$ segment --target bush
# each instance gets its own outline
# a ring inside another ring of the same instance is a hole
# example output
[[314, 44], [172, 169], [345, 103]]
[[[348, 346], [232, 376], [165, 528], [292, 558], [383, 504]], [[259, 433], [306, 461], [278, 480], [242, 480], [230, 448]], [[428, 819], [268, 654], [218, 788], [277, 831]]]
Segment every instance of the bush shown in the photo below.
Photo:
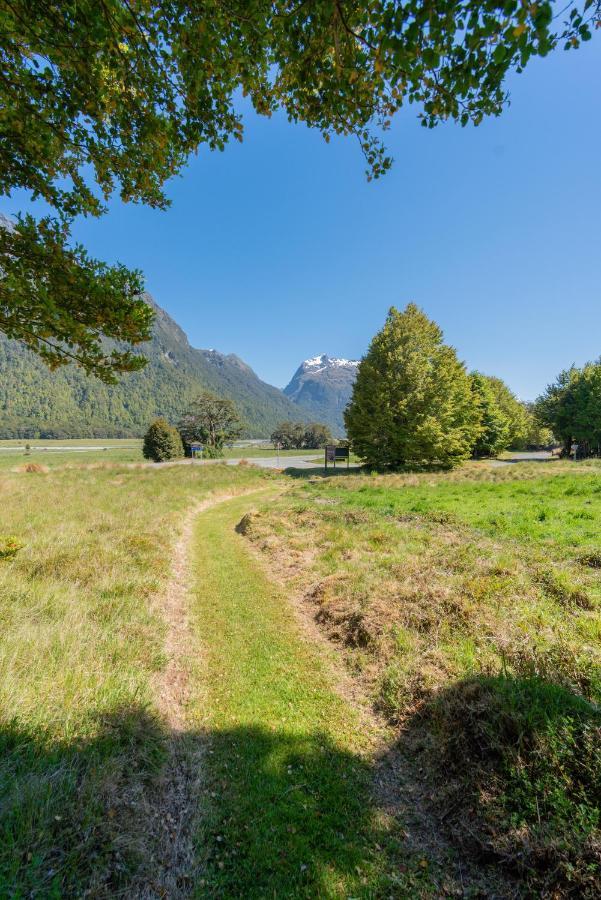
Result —
[[223, 447], [207, 445], [203, 448], [202, 457], [205, 459], [223, 459], [225, 455], [224, 452]]
[[160, 417], [153, 422], [144, 436], [143, 449], [143, 454], [146, 459], [150, 459], [156, 462], [162, 462], [183, 457], [184, 453], [183, 445], [178, 431]]

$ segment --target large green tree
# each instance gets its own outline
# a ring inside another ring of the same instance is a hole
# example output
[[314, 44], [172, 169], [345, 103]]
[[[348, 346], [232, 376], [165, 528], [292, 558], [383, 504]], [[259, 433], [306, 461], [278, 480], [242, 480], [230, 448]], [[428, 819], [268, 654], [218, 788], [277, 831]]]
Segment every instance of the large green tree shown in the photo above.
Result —
[[43, 354], [53, 366], [74, 359], [106, 380], [141, 363], [126, 352], [103, 352], [102, 335], [134, 345], [147, 339], [151, 316], [138, 295], [139, 275], [87, 259], [82, 249], [68, 246], [72, 217], [102, 214], [111, 195], [161, 208], [167, 205], [163, 186], [201, 145], [221, 150], [231, 138], [242, 139], [243, 127], [236, 97], [242, 91], [261, 115], [282, 109], [290, 119], [320, 130], [327, 141], [334, 134], [356, 136], [366, 158], [369, 177], [381, 175], [391, 164], [379, 136], [405, 103], [415, 103], [427, 128], [448, 119], [477, 124], [487, 115], [498, 115], [507, 101], [504, 81], [511, 70], [521, 71], [532, 57], [543, 56], [559, 45], [570, 49], [589, 37], [600, 16], [601, 0], [572, 0], [555, 15], [552, 3], [515, 0], [368, 0], [201, 0], [42, 0], [10, 0], [0, 3], [0, 191], [6, 195], [20, 188], [50, 205], [55, 217], [21, 221], [0, 242], [0, 272], [9, 273], [0, 278], [0, 327]]
[[441, 329], [414, 304], [409, 304], [402, 313], [392, 307], [382, 329], [373, 339], [366, 355], [360, 363], [352, 397], [345, 413], [346, 429], [354, 451], [372, 465], [380, 467], [428, 463], [454, 465], [469, 457], [479, 431], [479, 406], [474, 403], [470, 379], [454, 349], [444, 344]]
[[471, 385], [474, 403], [479, 409], [479, 419], [477, 435], [472, 454], [476, 457], [484, 457], [493, 456], [506, 449], [510, 442], [510, 424], [509, 420], [500, 407], [488, 377], [478, 372], [473, 372], [470, 376]]
[[191, 443], [200, 442], [210, 451], [221, 451], [224, 445], [232, 442], [238, 438], [242, 432], [244, 427], [234, 402], [226, 398], [221, 398], [209, 392], [202, 392], [190, 405], [178, 425], [178, 430], [184, 444], [188, 449]]
[[485, 376], [492, 390], [499, 408], [508, 421], [509, 434], [508, 439], [508, 446], [514, 449], [521, 449], [526, 446], [528, 435], [532, 427], [532, 421], [526, 404], [520, 401], [506, 384], [500, 378], [493, 376]]

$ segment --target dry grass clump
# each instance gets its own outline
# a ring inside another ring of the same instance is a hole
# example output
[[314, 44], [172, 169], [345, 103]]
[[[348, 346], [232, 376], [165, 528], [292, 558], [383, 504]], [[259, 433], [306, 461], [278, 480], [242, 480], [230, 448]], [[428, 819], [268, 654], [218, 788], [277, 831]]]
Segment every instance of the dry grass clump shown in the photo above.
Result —
[[35, 473], [48, 473], [50, 469], [46, 466], [38, 463], [29, 462], [15, 469], [16, 472]]
[[[587, 649], [577, 651], [578, 635], [565, 634], [565, 597], [553, 596], [537, 570], [532, 570], [514, 547], [507, 547], [454, 523], [451, 516], [411, 514], [398, 520], [378, 517], [370, 510], [298, 504], [288, 507], [282, 507], [245, 517], [239, 527], [270, 559], [270, 567], [278, 570], [315, 608], [315, 617], [330, 639], [340, 645], [352, 666], [370, 686], [376, 702], [392, 720], [399, 720], [433, 689], [453, 678], [476, 672], [490, 673], [508, 667], [517, 674], [525, 672], [528, 658], [537, 673], [545, 660], [571, 659], [570, 683], [590, 681], [595, 655]], [[575, 613], [590, 606], [570, 600]]]

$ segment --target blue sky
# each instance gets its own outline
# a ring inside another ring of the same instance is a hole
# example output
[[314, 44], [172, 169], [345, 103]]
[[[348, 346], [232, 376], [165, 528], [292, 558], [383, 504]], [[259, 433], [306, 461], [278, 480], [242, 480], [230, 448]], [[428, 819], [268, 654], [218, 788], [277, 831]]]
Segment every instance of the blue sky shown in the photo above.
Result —
[[[173, 205], [166, 213], [115, 202], [103, 220], [79, 220], [74, 233], [96, 256], [143, 269], [149, 291], [186, 331], [193, 345], [239, 354], [268, 382], [284, 387], [301, 360], [319, 353], [360, 358], [391, 307], [414, 301], [439, 323], [468, 366], [502, 377], [522, 399], [533, 399], [561, 369], [601, 355], [601, 95], [599, 91], [601, 40], [597, 36], [578, 52], [559, 52], [535, 63], [510, 83], [512, 103], [503, 116], [474, 129], [448, 124], [429, 132], [421, 127], [411, 106], [398, 115], [387, 141], [396, 161], [391, 172], [378, 182], [366, 183], [361, 153], [353, 140], [338, 140], [326, 145], [317, 133], [287, 123], [283, 116], [268, 120], [247, 115], [245, 141], [215, 155], [203, 150], [167, 189]], [[20, 195], [0, 201], [0, 211], [10, 214], [26, 208]]]

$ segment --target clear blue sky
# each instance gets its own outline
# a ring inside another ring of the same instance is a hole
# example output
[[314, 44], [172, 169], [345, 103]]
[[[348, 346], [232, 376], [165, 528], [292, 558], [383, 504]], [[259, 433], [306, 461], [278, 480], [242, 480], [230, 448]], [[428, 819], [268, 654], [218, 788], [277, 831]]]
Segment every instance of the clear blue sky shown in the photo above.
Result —
[[[391, 306], [414, 301], [439, 323], [468, 366], [502, 377], [522, 399], [533, 399], [560, 369], [601, 355], [601, 38], [596, 36], [578, 52], [559, 52], [534, 64], [510, 83], [512, 103], [503, 116], [474, 129], [448, 124], [430, 132], [420, 127], [413, 106], [399, 115], [387, 140], [396, 162], [388, 176], [370, 185], [365, 181], [363, 160], [354, 140], [342, 140], [326, 145], [317, 133], [289, 125], [283, 117], [267, 120], [247, 115], [245, 141], [215, 155], [203, 150], [167, 189], [173, 206], [165, 213], [115, 202], [104, 219], [79, 221], [74, 233], [96, 256], [143, 269], [150, 292], [187, 332], [193, 345], [238, 353], [267, 381], [283, 387], [303, 358], [321, 353], [360, 358]], [[10, 214], [23, 207], [22, 197], [1, 200], [0, 210]]]

